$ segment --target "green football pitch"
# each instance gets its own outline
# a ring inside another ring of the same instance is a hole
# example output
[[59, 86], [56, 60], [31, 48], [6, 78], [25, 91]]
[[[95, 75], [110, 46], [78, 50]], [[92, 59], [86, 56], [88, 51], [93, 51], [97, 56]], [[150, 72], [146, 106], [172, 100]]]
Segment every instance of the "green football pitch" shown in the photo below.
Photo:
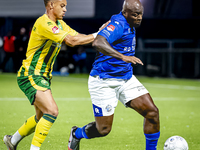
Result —
[[[158, 144], [158, 150], [163, 150], [164, 143], [170, 136], [177, 135], [184, 137], [188, 143], [190, 150], [200, 150], [200, 118], [199, 114], [200, 106], [200, 80], [179, 79], [157, 78], [140, 77], [136, 77], [142, 82], [149, 91], [154, 100], [155, 104], [159, 107], [161, 127], [160, 126], [161, 134]], [[88, 75], [70, 74], [68, 77], [62, 77], [54, 76], [52, 80], [52, 93], [59, 108], [59, 115], [42, 146], [40, 150], [67, 150], [68, 139], [71, 127], [75, 125], [83, 127], [82, 126], [94, 120], [92, 106], [87, 87], [87, 81]], [[119, 102], [115, 112], [113, 127], [111, 132], [108, 136], [89, 140], [83, 139], [81, 142], [81, 150], [145, 150], [145, 138], [143, 134], [143, 118], [133, 110], [126, 108]], [[0, 112], [1, 116], [0, 127], [0, 137], [2, 140], [5, 134], [14, 134], [17, 129], [22, 125], [24, 121], [35, 113], [34, 107], [30, 105], [28, 100], [19, 88], [16, 81], [16, 74], [6, 74], [2, 73], [0, 76]], [[30, 135], [22, 140], [18, 146], [18, 150], [26, 150], [30, 149], [30, 146], [33, 135]], [[1, 140], [0, 145], [0, 150], [5, 150], [6, 147]]]

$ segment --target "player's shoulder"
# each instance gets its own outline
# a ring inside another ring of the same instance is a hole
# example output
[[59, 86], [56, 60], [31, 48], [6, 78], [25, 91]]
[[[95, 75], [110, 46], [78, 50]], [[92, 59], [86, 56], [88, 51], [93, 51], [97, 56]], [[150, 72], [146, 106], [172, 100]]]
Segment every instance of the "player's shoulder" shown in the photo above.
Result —
[[111, 22], [117, 26], [119, 26], [124, 27], [124, 26], [126, 22], [126, 20], [121, 11], [120, 13], [112, 16], [110, 20], [111, 20]]
[[54, 24], [54, 22], [48, 18], [49, 17], [45, 14], [43, 15], [36, 20], [35, 25], [40, 27], [44, 27], [53, 26]]

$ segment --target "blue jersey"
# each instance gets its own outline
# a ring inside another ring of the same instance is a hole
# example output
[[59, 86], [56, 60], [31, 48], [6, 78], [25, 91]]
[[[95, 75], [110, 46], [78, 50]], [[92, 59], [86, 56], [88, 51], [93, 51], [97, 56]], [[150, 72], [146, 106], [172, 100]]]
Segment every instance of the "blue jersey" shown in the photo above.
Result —
[[[135, 30], [134, 26], [133, 28], [130, 27], [122, 13], [121, 11], [120, 13], [111, 17], [111, 21], [106, 28], [105, 28], [98, 33], [98, 35], [100, 35], [106, 38], [111, 47], [121, 53], [127, 56], [134, 56], [135, 52], [136, 39], [135, 38]], [[105, 55], [98, 51], [95, 60], [94, 64], [93, 62], [93, 67], [90, 73], [91, 76], [99, 75], [100, 78], [110, 78], [125, 79], [129, 79], [131, 78], [133, 73], [133, 69], [131, 63], [127, 63], [122, 60], [114, 58], [115, 57]]]

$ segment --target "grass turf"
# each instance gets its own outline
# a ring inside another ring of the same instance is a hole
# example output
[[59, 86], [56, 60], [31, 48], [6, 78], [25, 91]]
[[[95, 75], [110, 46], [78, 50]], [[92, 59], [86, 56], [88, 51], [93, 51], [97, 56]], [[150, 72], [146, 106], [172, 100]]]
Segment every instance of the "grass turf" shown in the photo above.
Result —
[[[189, 150], [200, 150], [200, 129], [199, 131], [200, 123], [199, 115], [200, 99], [200, 80], [177, 79], [157, 78], [137, 77], [145, 86], [149, 91], [160, 111], [161, 135], [158, 144], [158, 150], [163, 150], [164, 143], [169, 136], [179, 135], [185, 138], [189, 145]], [[62, 77], [54, 76], [52, 80], [52, 92], [59, 108], [59, 116], [50, 131], [40, 150], [53, 150], [57, 149], [62, 150], [66, 150], [70, 130], [73, 125], [82, 126], [94, 120], [91, 102], [87, 87], [87, 81], [88, 75], [80, 75], [74, 74], [67, 77]], [[81, 142], [81, 150], [100, 150], [104, 149], [109, 150], [145, 150], [145, 138], [143, 134], [143, 118], [134, 111], [128, 108], [126, 108], [119, 102], [115, 112], [113, 127], [111, 133], [107, 136], [103, 138], [98, 138], [90, 140], [83, 139]], [[0, 138], [3, 139], [4, 134], [14, 134], [16, 131], [22, 124], [25, 120], [35, 113], [33, 106], [31, 106], [25, 96], [18, 87], [16, 80], [16, 74], [0, 74], [0, 112], [1, 116], [0, 127]], [[31, 140], [33, 135], [30, 136], [23, 139], [17, 148], [21, 150], [26, 150], [30, 148]], [[0, 150], [7, 149], [2, 140], [0, 143]]]

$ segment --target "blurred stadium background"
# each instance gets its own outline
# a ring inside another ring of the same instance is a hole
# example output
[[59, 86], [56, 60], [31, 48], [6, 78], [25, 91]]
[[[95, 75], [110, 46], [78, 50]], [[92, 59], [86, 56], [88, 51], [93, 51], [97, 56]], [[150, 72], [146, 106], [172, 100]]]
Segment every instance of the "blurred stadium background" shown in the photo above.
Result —
[[[144, 6], [144, 13], [142, 25], [137, 30], [137, 41], [136, 56], [142, 59], [145, 65], [143, 66], [138, 66], [134, 68], [134, 74], [139, 75], [184, 78], [200, 78], [200, 40], [199, 36], [200, 30], [199, 31], [200, 23], [200, 10], [199, 12], [200, 1], [196, 0], [141, 0]], [[89, 34], [97, 31], [100, 26], [109, 19], [112, 15], [120, 12], [123, 4], [123, 0], [68, 0], [67, 12], [64, 21], [73, 28], [79, 32]], [[9, 31], [13, 31], [13, 35], [17, 36], [21, 27], [25, 27], [28, 33], [37, 18], [42, 15], [45, 11], [43, 0], [0, 0], [0, 37], [3, 38]], [[77, 66], [75, 59], [73, 55], [77, 53], [77, 48], [73, 48], [63, 46], [62, 50], [58, 56], [54, 69], [54, 71], [60, 71], [61, 68], [65, 66], [69, 68], [69, 72], [79, 73], [80, 69], [73, 68], [73, 66]], [[89, 73], [95, 56], [95, 52], [91, 45], [88, 45], [81, 48], [86, 52], [86, 57], [84, 67], [82, 71], [84, 73]], [[13, 72], [13, 64], [11, 58], [6, 65], [5, 72]], [[5, 56], [2, 46], [0, 49], [0, 64]]]
[[[154, 100], [160, 111], [161, 129], [161, 135], [158, 145], [158, 150], [162, 150], [165, 140], [173, 135], [180, 135], [184, 137], [192, 150], [200, 150], [199, 126], [200, 122], [199, 118], [200, 76], [200, 13], [199, 8], [200, 4], [200, 0], [141, 0], [144, 6], [144, 14], [142, 24], [137, 30], [137, 40], [136, 55], [144, 62], [144, 66], [139, 66], [134, 67], [134, 73], [150, 92]], [[53, 95], [59, 107], [60, 115], [46, 140], [42, 149], [66, 149], [68, 135], [72, 126], [75, 125], [81, 126], [93, 120], [92, 108], [87, 87], [87, 79], [95, 57], [96, 53], [90, 44], [82, 47], [71, 48], [63, 45], [62, 49], [59, 54], [54, 67], [54, 75], [60, 71], [66, 73], [67, 69], [70, 74], [68, 77], [54, 76], [52, 82], [52, 87]], [[115, 113], [115, 119], [112, 132], [108, 136], [113, 138], [101, 138], [87, 141], [83, 139], [81, 147], [83, 149], [93, 150], [108, 149], [106, 150], [135, 149], [140, 150], [145, 148], [145, 142], [142, 129], [143, 118], [135, 112], [129, 109], [125, 109], [120, 102]], [[110, 19], [112, 15], [120, 12], [123, 4], [123, 0], [68, 0], [67, 12], [64, 21], [78, 32], [87, 34], [96, 32], [103, 23]], [[17, 85], [16, 78], [16, 74], [6, 73], [0, 73], [0, 111], [2, 118], [0, 124], [0, 138], [2, 139], [5, 134], [13, 134], [26, 118], [34, 113], [34, 108], [30, 106], [29, 102]], [[21, 28], [25, 27], [28, 35], [34, 23], [37, 18], [44, 14], [45, 10], [43, 0], [0, 0], [0, 34], [1, 40], [10, 30], [17, 37]], [[29, 136], [22, 141], [18, 147], [22, 150], [29, 149], [32, 136]], [[12, 58], [6, 65], [4, 72], [15, 72]], [[76, 61], [78, 52], [84, 52], [85, 61], [77, 63]], [[0, 46], [0, 65], [5, 57], [5, 53], [2, 46]], [[0, 145], [0, 149], [6, 149], [2, 142]], [[133, 130], [128, 130], [126, 127], [132, 127]], [[83, 67], [82, 70], [76, 66]], [[79, 65], [84, 63], [84, 67]], [[82, 71], [83, 74], [78, 74]], [[129, 139], [127, 141], [127, 134]]]

